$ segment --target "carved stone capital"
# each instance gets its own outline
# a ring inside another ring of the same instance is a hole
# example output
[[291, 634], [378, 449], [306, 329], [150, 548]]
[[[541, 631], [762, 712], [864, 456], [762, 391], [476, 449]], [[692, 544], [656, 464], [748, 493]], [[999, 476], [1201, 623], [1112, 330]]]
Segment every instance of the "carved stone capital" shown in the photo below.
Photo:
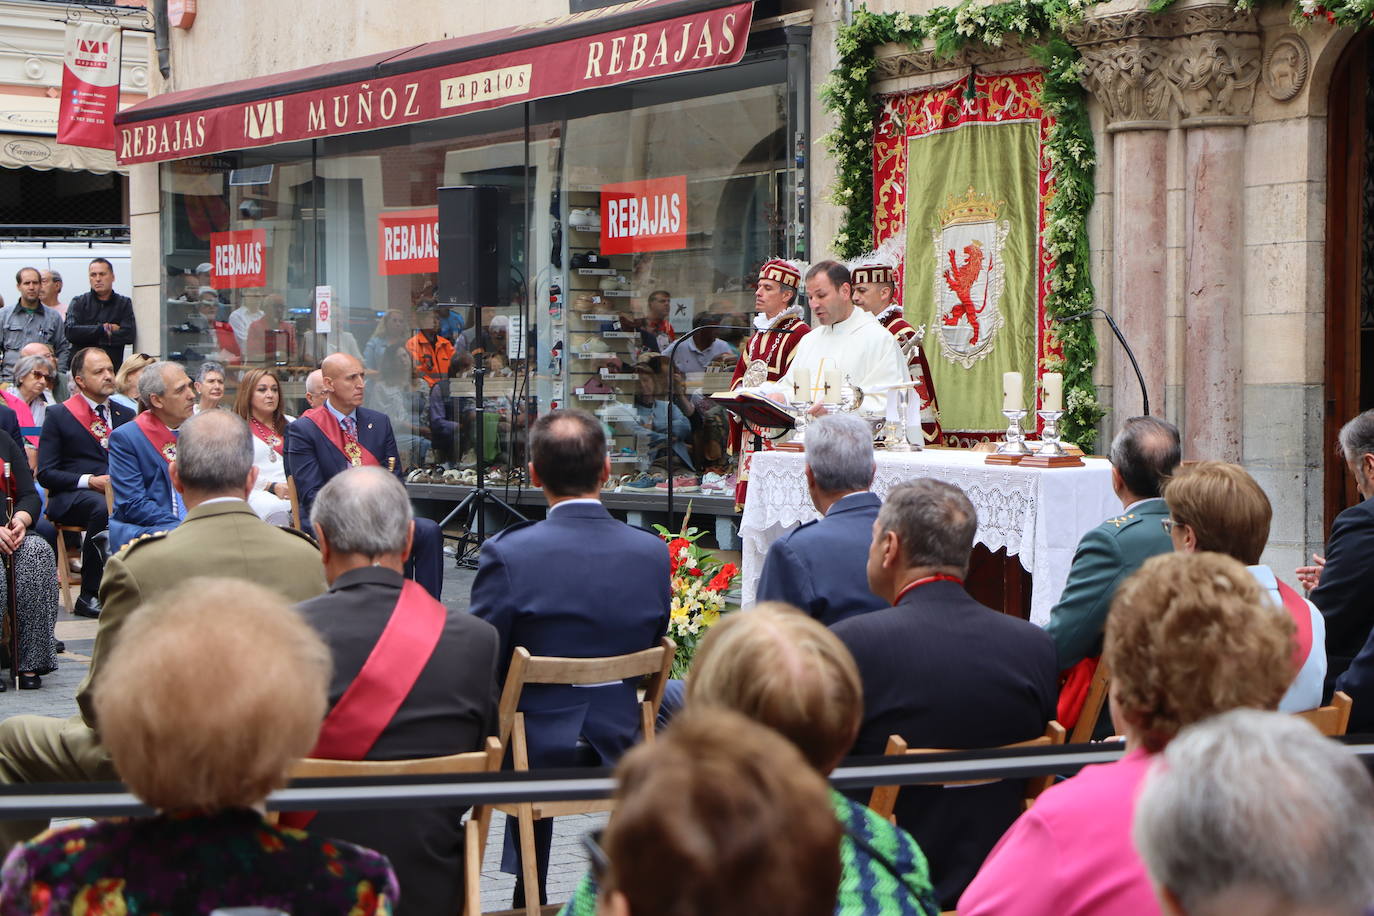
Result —
[[1261, 69], [1260, 36], [1253, 15], [1224, 4], [1181, 9], [1156, 16], [1143, 11], [1084, 19], [1067, 30], [1067, 38], [1079, 48], [1085, 63], [1084, 85], [1101, 101], [1108, 116], [1108, 131], [1164, 127], [1179, 121], [1184, 126], [1243, 124], [1249, 121]]
[[877, 50], [873, 80], [880, 81], [922, 75], [948, 70], [966, 70], [970, 67], [982, 68], [1025, 58], [1030, 55], [1026, 44], [1015, 36], [1007, 36], [1000, 46], [970, 45], [951, 56], [937, 57], [930, 42], [918, 49], [894, 44], [885, 45]]

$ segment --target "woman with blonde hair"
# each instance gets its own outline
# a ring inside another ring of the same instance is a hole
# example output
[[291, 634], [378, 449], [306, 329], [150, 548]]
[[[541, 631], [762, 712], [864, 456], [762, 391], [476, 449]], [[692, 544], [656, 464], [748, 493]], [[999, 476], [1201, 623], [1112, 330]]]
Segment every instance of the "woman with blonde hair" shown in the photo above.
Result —
[[373, 851], [270, 824], [260, 809], [268, 794], [286, 783], [291, 766], [314, 746], [326, 708], [331, 662], [328, 648], [301, 616], [278, 593], [238, 579], [193, 578], [130, 615], [104, 665], [94, 702], [103, 743], [120, 778], [134, 795], [157, 811], [154, 816], [64, 825], [12, 849], [0, 875], [0, 914], [148, 913], [207, 914], [220, 908], [257, 907], [290, 913], [389, 914], [399, 894], [388, 861]]
[[1235, 708], [1274, 709], [1292, 679], [1293, 622], [1270, 607], [1254, 577], [1235, 559], [1215, 553], [1173, 553], [1153, 557], [1123, 583], [1112, 603], [1106, 625], [1103, 659], [1111, 673], [1109, 696], [1112, 720], [1125, 735], [1127, 755], [1115, 763], [1089, 767], [1045, 792], [1007, 831], [958, 902], [959, 916], [1106, 916], [1125, 913], [1141, 916], [1161, 912], [1149, 879], [1130, 838], [1135, 798], [1151, 762], [1185, 726]]
[[155, 357], [145, 353], [137, 353], [124, 360], [115, 376], [116, 391], [111, 400], [139, 413], [142, 409], [137, 397], [139, 378], [146, 367], [157, 361]]
[[[708, 631], [696, 655], [686, 688], [686, 710], [728, 709], [778, 732], [797, 748], [811, 767], [823, 777], [836, 767], [852, 745], [863, 715], [862, 686], [855, 662], [844, 644], [826, 627], [789, 604], [764, 601], [748, 611], [728, 615]], [[885, 916], [890, 913], [935, 916], [940, 912], [930, 882], [926, 860], [915, 840], [905, 831], [876, 816], [869, 808], [830, 790], [830, 806], [841, 827], [841, 878], [834, 910], [835, 916]], [[577, 889], [563, 913], [567, 916], [590, 916], [595, 912], [596, 886], [588, 877]]]
[[249, 495], [249, 505], [264, 521], [281, 526], [290, 526], [291, 512], [284, 460], [285, 427], [296, 418], [284, 414], [280, 380], [273, 369], [257, 368], [246, 372], [240, 382], [234, 404], [234, 411], [247, 422], [253, 435], [254, 465], [259, 471], [253, 491]]

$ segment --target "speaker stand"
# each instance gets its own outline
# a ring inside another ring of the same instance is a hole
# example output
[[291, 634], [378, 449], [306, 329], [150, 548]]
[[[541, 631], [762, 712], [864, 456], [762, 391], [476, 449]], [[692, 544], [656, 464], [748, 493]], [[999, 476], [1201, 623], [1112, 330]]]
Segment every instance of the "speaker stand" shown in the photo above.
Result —
[[487, 486], [485, 446], [485, 422], [484, 377], [487, 371], [485, 347], [481, 338], [484, 331], [481, 319], [483, 306], [473, 303], [474, 340], [477, 345], [472, 349], [475, 406], [475, 464], [477, 485], [440, 523], [441, 532], [456, 517], [464, 515], [465, 521], [455, 565], [460, 568], [476, 568], [481, 546], [487, 538], [485, 510], [490, 506], [499, 507], [519, 521], [528, 521], [525, 516], [490, 490]]

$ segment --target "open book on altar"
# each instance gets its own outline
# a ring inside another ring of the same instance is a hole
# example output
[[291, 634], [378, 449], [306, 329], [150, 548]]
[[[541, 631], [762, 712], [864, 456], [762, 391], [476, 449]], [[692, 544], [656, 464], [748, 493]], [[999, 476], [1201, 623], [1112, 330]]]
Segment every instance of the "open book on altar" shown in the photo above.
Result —
[[775, 401], [756, 390], [743, 388], [709, 395], [709, 399], [753, 426], [761, 428], [790, 429], [796, 425], [794, 415]]

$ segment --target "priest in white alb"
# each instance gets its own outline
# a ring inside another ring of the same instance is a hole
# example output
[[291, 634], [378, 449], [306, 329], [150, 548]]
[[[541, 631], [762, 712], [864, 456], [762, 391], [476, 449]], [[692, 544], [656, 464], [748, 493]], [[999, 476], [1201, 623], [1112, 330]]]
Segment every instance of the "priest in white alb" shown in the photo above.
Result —
[[789, 400], [811, 402], [813, 414], [826, 412], [825, 403], [836, 404], [839, 400], [838, 388], [848, 383], [864, 392], [863, 411], [885, 413], [890, 387], [911, 382], [906, 360], [896, 340], [873, 315], [853, 304], [850, 270], [839, 262], [828, 260], [812, 265], [804, 282], [815, 327], [797, 343], [789, 371], [765, 392], [771, 396], [781, 394]]

